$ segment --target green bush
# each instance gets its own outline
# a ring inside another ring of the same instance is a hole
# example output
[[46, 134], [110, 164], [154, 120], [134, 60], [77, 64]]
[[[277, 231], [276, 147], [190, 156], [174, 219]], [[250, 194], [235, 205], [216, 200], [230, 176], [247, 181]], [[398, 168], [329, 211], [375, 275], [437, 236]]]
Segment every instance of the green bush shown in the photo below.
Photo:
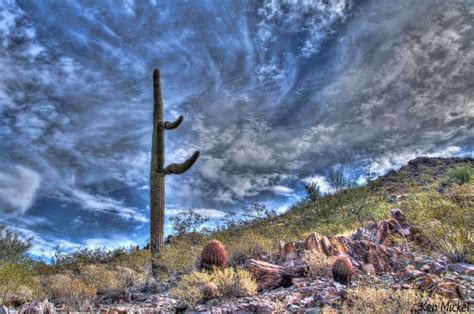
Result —
[[459, 184], [460, 185], [464, 184], [470, 181], [471, 178], [474, 173], [474, 169], [471, 166], [467, 165], [461, 165], [463, 166], [459, 166], [449, 169], [446, 176], [447, 176], [449, 182], [454, 182]]
[[434, 192], [420, 194], [414, 195], [409, 199], [402, 203], [402, 208], [405, 212], [409, 221], [418, 228], [422, 236], [430, 242], [433, 247], [437, 249], [448, 257], [454, 262], [467, 261], [473, 261], [474, 220], [474, 208], [471, 206], [466, 207], [462, 206], [453, 198]]
[[188, 273], [194, 270], [197, 264], [198, 259], [202, 246], [193, 244], [189, 241], [183, 240], [175, 240], [169, 245], [167, 245], [162, 253], [159, 257], [159, 265], [163, 266], [164, 273], [159, 274], [165, 276], [171, 273], [175, 272], [180, 273]]
[[203, 272], [195, 271], [190, 274], [183, 276], [177, 286], [170, 291], [170, 295], [179, 299], [185, 302], [192, 307], [199, 303], [204, 301], [205, 297], [205, 290], [208, 284], [212, 283], [217, 287], [217, 291], [214, 293], [213, 298], [220, 299], [220, 298], [239, 297], [243, 297], [255, 295], [257, 291], [257, 284], [248, 271], [241, 269], [228, 268], [223, 270], [215, 269], [211, 272]]
[[11, 229], [6, 228], [5, 226], [0, 224], [0, 261], [5, 261], [16, 262], [23, 261], [28, 258], [26, 256], [27, 251], [31, 248], [32, 244], [32, 239], [23, 239], [18, 232]]
[[29, 265], [23, 263], [3, 262], [0, 265], [0, 304], [13, 305], [19, 305], [15, 303], [24, 303], [31, 300], [38, 287], [37, 282]]

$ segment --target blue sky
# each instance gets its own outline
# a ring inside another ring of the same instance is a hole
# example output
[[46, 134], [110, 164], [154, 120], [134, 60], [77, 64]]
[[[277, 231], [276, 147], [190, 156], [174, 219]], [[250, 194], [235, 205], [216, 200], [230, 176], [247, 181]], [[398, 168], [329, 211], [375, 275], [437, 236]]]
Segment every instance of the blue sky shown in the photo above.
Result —
[[472, 80], [474, 69], [474, 3], [469, 1], [404, 0], [376, 1], [331, 0], [327, 1], [151, 1], [0, 1], [0, 178], [0, 221], [29, 236], [35, 236], [33, 254], [49, 256], [57, 244], [65, 252], [80, 247], [114, 247], [147, 242], [149, 225], [148, 190], [152, 117], [152, 72], [155, 67], [161, 68], [166, 117], [171, 121], [182, 113], [186, 119], [179, 129], [167, 133], [166, 162], [181, 162], [197, 149], [202, 152], [199, 161], [184, 175], [167, 177], [167, 216], [192, 208], [215, 222], [230, 210], [236, 210], [251, 202], [260, 202], [281, 211], [302, 197], [304, 183], [315, 182], [326, 188], [325, 174], [336, 167], [355, 179], [367, 172], [379, 175], [419, 155], [438, 156], [473, 155], [474, 87]]

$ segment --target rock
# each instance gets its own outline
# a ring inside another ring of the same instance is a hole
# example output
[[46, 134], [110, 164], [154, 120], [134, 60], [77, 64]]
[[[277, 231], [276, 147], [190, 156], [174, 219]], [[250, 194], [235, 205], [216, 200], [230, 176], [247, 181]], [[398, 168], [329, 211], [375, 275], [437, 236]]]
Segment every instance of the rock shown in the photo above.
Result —
[[108, 314], [109, 313], [109, 309], [105, 308], [100, 310], [100, 314]]
[[139, 302], [145, 302], [148, 298], [148, 296], [144, 294], [138, 293], [136, 294], [131, 294], [131, 300]]
[[56, 310], [54, 304], [50, 303], [46, 298], [44, 301], [40, 302], [35, 301], [24, 304], [21, 308], [19, 312], [21, 314], [49, 314], [56, 313]]
[[377, 244], [381, 244], [386, 240], [389, 235], [389, 223], [385, 220], [378, 225], [378, 229], [376, 238], [376, 242]]
[[411, 272], [417, 269], [416, 268], [414, 265], [407, 265], [405, 268], [406, 270]]
[[372, 264], [368, 263], [369, 264], [363, 264], [362, 268], [365, 274], [372, 276], [375, 276], [376, 274], [376, 272], [374, 266]]
[[419, 269], [424, 272], [429, 272], [430, 270], [430, 265], [426, 264], [425, 264]]
[[323, 236], [320, 242], [323, 249], [323, 252], [328, 256], [333, 256], [334, 254], [334, 250], [329, 240], [326, 236]]
[[469, 275], [474, 275], [474, 266], [473, 264], [463, 263], [456, 263], [452, 264], [448, 264], [447, 266], [448, 270], [462, 274]]
[[127, 314], [128, 312], [126, 308], [120, 307], [122, 308], [115, 308], [111, 310], [111, 314]]
[[9, 312], [7, 307], [3, 305], [1, 306], [0, 307], [0, 314], [8, 314]]
[[400, 225], [400, 226], [405, 227], [407, 226], [406, 217], [404, 213], [399, 209], [398, 208], [394, 208], [392, 209], [391, 210], [391, 215], [393, 219], [397, 221]]
[[308, 250], [320, 252], [322, 251], [322, 248], [320, 243], [321, 239], [320, 235], [316, 232], [312, 232], [307, 238], [305, 241], [305, 249]]
[[430, 264], [430, 267], [429, 272], [433, 273], [434, 274], [439, 274], [445, 271], [446, 271], [446, 267], [441, 264], [442, 263], [436, 262], [434, 262]]

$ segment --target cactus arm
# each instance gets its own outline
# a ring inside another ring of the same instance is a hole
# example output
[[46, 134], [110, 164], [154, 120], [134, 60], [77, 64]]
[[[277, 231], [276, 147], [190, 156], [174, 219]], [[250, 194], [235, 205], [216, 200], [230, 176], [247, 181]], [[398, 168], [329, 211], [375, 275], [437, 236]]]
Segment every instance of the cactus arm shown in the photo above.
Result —
[[201, 152], [197, 151], [191, 156], [191, 157], [184, 162], [182, 163], [173, 163], [167, 166], [164, 170], [164, 171], [166, 175], [171, 174], [177, 174], [175, 175], [181, 174], [185, 172], [195, 163], [198, 158]]
[[184, 118], [181, 114], [174, 122], [165, 122], [164, 124], [164, 128], [167, 130], [171, 130], [177, 128], [182, 122]]

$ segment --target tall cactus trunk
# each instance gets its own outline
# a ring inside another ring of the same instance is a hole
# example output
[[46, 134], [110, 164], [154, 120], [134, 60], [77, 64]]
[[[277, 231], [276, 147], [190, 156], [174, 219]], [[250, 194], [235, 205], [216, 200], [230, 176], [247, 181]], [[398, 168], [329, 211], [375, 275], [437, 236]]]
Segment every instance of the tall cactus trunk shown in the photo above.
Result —
[[180, 174], [185, 172], [192, 166], [199, 156], [199, 151], [197, 151], [187, 160], [180, 164], [170, 164], [168, 167], [164, 168], [165, 150], [164, 131], [177, 128], [183, 120], [183, 115], [173, 122], [164, 122], [164, 113], [159, 70], [155, 69], [153, 76], [154, 100], [153, 125], [150, 176], [150, 246], [152, 258], [152, 274], [157, 279], [160, 268], [159, 258], [160, 254], [164, 248], [164, 229], [165, 207], [165, 175], [172, 174]]

